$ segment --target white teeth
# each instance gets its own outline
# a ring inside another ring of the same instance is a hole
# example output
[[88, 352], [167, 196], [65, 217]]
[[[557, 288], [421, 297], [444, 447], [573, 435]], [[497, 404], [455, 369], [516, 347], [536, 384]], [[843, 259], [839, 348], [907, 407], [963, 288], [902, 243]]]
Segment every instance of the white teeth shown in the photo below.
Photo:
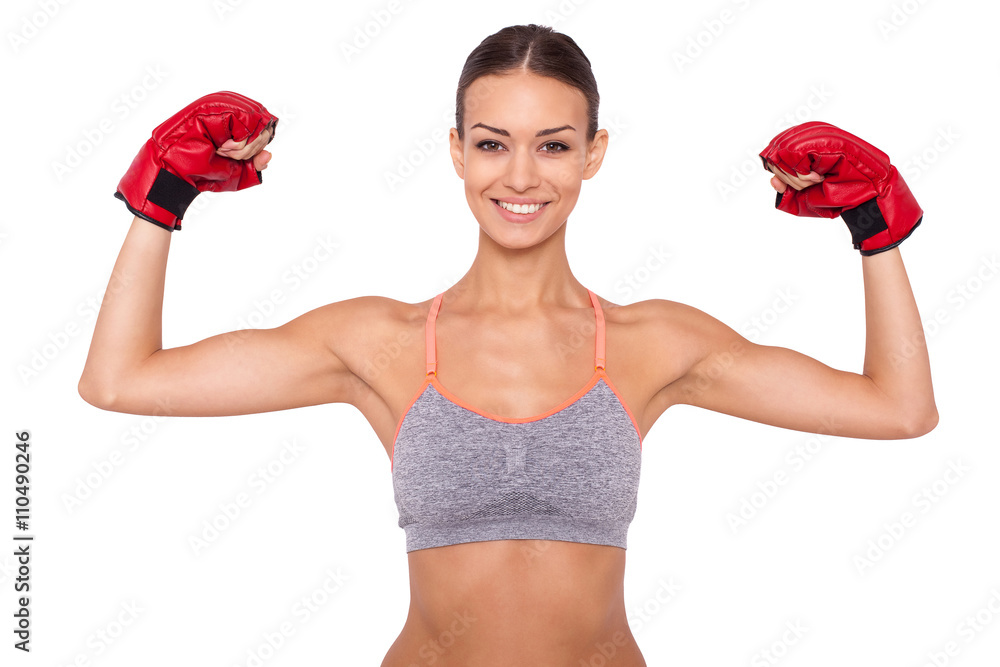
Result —
[[511, 204], [501, 200], [497, 200], [500, 206], [515, 213], [522, 214], [527, 214], [534, 213], [545, 204], [528, 204], [524, 205], [520, 204]]

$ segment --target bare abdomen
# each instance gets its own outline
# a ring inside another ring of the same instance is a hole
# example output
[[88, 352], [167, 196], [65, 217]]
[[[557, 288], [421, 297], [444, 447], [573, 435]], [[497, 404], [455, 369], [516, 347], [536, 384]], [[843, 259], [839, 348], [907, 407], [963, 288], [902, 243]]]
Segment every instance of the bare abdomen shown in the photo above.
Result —
[[626, 623], [623, 594], [625, 550], [615, 547], [542, 540], [508, 540], [472, 543], [415, 551], [409, 554], [411, 602], [406, 623], [382, 663], [382, 667], [410, 667], [427, 665], [458, 667], [523, 664], [581, 667], [593, 665], [642, 667], [646, 665]]

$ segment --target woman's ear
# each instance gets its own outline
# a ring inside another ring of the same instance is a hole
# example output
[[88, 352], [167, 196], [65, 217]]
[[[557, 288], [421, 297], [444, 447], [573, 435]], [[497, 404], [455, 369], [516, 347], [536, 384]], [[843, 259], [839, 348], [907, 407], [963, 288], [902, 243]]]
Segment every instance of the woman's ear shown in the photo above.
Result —
[[589, 147], [587, 157], [587, 161], [584, 169], [583, 178], [585, 180], [589, 179], [595, 175], [599, 169], [601, 165], [608, 146], [609, 135], [606, 129], [599, 129]]
[[464, 179], [464, 152], [462, 142], [458, 137], [458, 132], [456, 128], [451, 128], [449, 134], [449, 139], [450, 151], [454, 167], [459, 178]]

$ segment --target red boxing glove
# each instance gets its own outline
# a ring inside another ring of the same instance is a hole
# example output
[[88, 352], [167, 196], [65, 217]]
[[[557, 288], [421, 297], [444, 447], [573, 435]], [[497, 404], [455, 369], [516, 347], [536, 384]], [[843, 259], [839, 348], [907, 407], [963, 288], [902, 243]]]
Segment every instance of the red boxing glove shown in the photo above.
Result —
[[872, 255], [895, 247], [908, 237], [922, 220], [923, 212], [904, 181], [885, 153], [857, 137], [828, 123], [812, 121], [789, 128], [773, 138], [765, 150], [760, 153], [765, 169], [772, 164], [792, 175], [816, 172], [824, 176], [823, 181], [800, 190], [789, 187], [777, 195], [776, 208], [798, 216], [831, 218], [841, 216], [851, 232], [854, 247], [864, 255]]
[[199, 98], [154, 129], [151, 137], [135, 157], [128, 171], [120, 181], [114, 196], [124, 201], [129, 210], [137, 216], [172, 231], [181, 229], [181, 220], [188, 206], [201, 191], [219, 192], [239, 190], [262, 183], [262, 174], [254, 167], [252, 159], [237, 160], [219, 155], [215, 151], [228, 140], [251, 142], [269, 127], [275, 127], [278, 119], [256, 101], [236, 93], [223, 91]]

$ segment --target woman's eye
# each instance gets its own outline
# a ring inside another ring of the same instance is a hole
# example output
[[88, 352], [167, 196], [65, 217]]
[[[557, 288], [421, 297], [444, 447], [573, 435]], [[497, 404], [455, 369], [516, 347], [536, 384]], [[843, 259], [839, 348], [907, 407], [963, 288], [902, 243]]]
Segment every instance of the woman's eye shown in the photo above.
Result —
[[[503, 147], [500, 143], [494, 140], [484, 140], [476, 144], [477, 148], [486, 152], [497, 152]], [[546, 152], [563, 152], [570, 149], [567, 145], [560, 142], [552, 141], [554, 142], [548, 142], [544, 145]]]

